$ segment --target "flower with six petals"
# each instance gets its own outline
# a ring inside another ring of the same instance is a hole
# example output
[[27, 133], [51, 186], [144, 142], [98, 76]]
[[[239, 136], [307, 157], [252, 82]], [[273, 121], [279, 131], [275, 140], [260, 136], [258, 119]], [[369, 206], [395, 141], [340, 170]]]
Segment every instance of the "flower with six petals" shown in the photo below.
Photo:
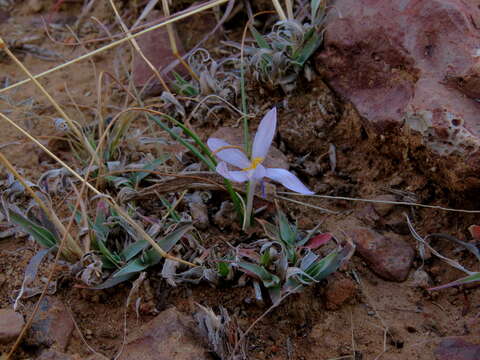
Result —
[[[214, 154], [221, 160], [216, 167], [216, 171], [225, 178], [234, 182], [243, 182], [248, 181], [254, 183], [259, 182], [265, 177], [282, 184], [285, 187], [295, 192], [307, 195], [313, 194], [294, 174], [284, 169], [278, 168], [267, 168], [262, 164], [267, 155], [275, 134], [276, 129], [277, 115], [276, 108], [272, 108], [264, 117], [260, 123], [254, 138], [252, 149], [252, 156], [250, 160], [237, 146], [232, 146], [223, 140], [215, 138], [209, 138], [207, 144]], [[241, 170], [229, 170], [228, 164]]]

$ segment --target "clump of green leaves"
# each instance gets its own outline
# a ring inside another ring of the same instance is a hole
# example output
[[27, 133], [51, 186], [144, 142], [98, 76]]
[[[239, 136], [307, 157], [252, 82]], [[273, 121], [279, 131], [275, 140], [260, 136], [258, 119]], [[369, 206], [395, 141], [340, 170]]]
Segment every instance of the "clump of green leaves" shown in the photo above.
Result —
[[[100, 201], [97, 206], [96, 214], [94, 219], [87, 219], [88, 225], [87, 233], [90, 237], [92, 249], [100, 255], [103, 269], [113, 273], [106, 281], [95, 287], [100, 289], [111, 287], [136, 276], [141, 272], [152, 266], [159, 264], [162, 259], [161, 255], [154, 249], [150, 247], [148, 241], [141, 239], [131, 227], [114, 210], [109, 208], [105, 202]], [[146, 230], [149, 235], [157, 239], [156, 241], [164, 251], [169, 252], [193, 227], [191, 223], [182, 224], [176, 223], [175, 229], [164, 236], [160, 235], [162, 229], [171, 224], [152, 222]], [[76, 213], [76, 220], [79, 225], [83, 224], [82, 214]]]
[[[279, 209], [275, 225], [264, 221], [262, 223], [266, 234], [270, 240], [260, 241], [255, 244], [260, 246], [260, 250], [240, 249], [236, 261], [231, 262], [230, 266], [236, 267], [246, 274], [251, 276], [267, 290], [271, 299], [274, 304], [279, 303], [285, 294], [301, 291], [304, 287], [317, 283], [338, 269], [342, 263], [348, 260], [353, 253], [354, 247], [350, 244], [335, 249], [325, 256], [320, 255], [315, 251], [334, 237], [328, 233], [315, 235], [316, 229], [306, 233], [299, 231], [296, 225], [289, 222], [285, 214]], [[219, 273], [224, 277], [227, 272], [226, 262], [223, 266], [219, 266]], [[257, 297], [261, 297], [261, 289], [256, 285]]]
[[303, 70], [307, 61], [320, 46], [323, 41], [324, 28], [326, 17], [326, 7], [327, 0], [310, 0], [310, 12], [298, 11], [297, 18], [280, 21], [275, 24], [269, 34], [262, 35], [251, 25], [250, 29], [256, 45], [245, 47], [246, 59], [254, 78], [272, 88], [281, 87], [286, 92], [292, 91], [296, 86], [296, 80]]

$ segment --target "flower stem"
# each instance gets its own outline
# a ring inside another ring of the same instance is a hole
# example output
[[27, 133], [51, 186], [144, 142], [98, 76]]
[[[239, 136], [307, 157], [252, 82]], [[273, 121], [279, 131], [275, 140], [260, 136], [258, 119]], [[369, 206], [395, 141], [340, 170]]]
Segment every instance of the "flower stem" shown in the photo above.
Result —
[[247, 200], [246, 209], [244, 215], [243, 229], [244, 231], [250, 226], [251, 222], [252, 213], [253, 205], [253, 201], [255, 193], [256, 181], [252, 180], [248, 182], [247, 196]]

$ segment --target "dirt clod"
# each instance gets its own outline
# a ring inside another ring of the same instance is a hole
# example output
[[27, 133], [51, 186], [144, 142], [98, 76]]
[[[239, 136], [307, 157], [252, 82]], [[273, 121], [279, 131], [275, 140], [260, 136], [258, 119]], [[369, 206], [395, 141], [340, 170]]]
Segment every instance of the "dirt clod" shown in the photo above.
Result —
[[343, 275], [339, 275], [335, 274], [328, 279], [328, 284], [325, 290], [325, 296], [326, 308], [330, 310], [335, 310], [339, 309], [342, 305], [351, 300], [355, 295], [356, 287], [353, 281]]

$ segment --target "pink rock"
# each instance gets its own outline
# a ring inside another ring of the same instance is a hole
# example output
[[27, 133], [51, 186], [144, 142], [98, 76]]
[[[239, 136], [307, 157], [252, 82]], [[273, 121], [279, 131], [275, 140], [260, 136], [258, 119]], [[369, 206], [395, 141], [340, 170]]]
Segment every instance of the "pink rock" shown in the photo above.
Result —
[[211, 359], [203, 345], [197, 333], [197, 325], [192, 318], [178, 312], [175, 308], [171, 308], [162, 312], [156, 317], [136, 330], [129, 338], [119, 359], [124, 360], [204, 360]]
[[[161, 28], [151, 31], [137, 38], [138, 45], [147, 59], [151, 62], [154, 67], [161, 73], [162, 69], [171, 64], [176, 58], [172, 52], [167, 30], [166, 26]], [[145, 60], [135, 51], [133, 63], [133, 82], [135, 86], [140, 88], [147, 85], [146, 94], [150, 96], [157, 95], [164, 90], [155, 74]], [[152, 11], [148, 18], [150, 20], [161, 19], [160, 12], [156, 11]], [[180, 42], [176, 36], [179, 51], [183, 52]], [[162, 75], [163, 79], [167, 81], [167, 76]]]
[[480, 359], [480, 342], [476, 339], [471, 339], [460, 337], [450, 337], [444, 339], [438, 346], [435, 350], [435, 355], [437, 360], [476, 360]]
[[418, 136], [434, 158], [456, 156], [458, 163], [451, 161], [444, 166], [449, 173], [447, 181], [460, 183], [450, 185], [459, 189], [480, 184], [476, 175], [480, 169], [480, 121], [478, 117], [480, 106], [480, 12], [475, 1], [457, 0], [336, 0], [331, 6], [331, 17], [325, 36], [325, 49], [318, 56], [318, 67], [333, 88], [346, 99], [352, 102], [366, 122], [367, 129], [377, 134], [399, 133], [400, 128]]
[[388, 234], [388, 236], [384, 236], [372, 230], [363, 227], [359, 227], [348, 231], [347, 232], [351, 237], [356, 246], [356, 250], [367, 263], [370, 268], [379, 276], [387, 280], [401, 282], [407, 278], [415, 253], [412, 247], [399, 237], [394, 234]]
[[20, 333], [24, 324], [24, 320], [21, 314], [16, 312], [12, 309], [0, 309], [0, 344], [5, 344], [10, 342], [16, 339]]

